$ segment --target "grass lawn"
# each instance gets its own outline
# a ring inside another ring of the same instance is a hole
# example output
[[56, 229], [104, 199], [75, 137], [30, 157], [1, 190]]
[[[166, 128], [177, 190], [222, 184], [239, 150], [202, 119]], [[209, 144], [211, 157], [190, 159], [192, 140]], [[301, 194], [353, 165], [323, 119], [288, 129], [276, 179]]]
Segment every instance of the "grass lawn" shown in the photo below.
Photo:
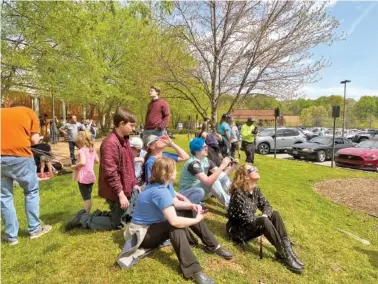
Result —
[[[279, 210], [285, 221], [289, 234], [296, 245], [294, 249], [306, 265], [305, 272], [301, 275], [296, 275], [274, 260], [274, 248], [268, 243], [264, 243], [264, 260], [259, 260], [257, 242], [249, 243], [245, 252], [226, 239], [224, 209], [213, 199], [207, 202], [210, 211], [205, 219], [220, 243], [235, 253], [233, 261], [227, 261], [196, 248], [194, 251], [205, 271], [219, 283], [378, 283], [378, 230], [377, 219], [354, 211], [325, 199], [311, 189], [314, 184], [325, 179], [358, 177], [367, 178], [375, 178], [378, 186], [378, 175], [342, 169], [333, 169], [296, 161], [277, 160], [267, 157], [257, 156], [257, 162], [262, 178], [260, 185], [265, 195], [275, 210]], [[20, 188], [15, 189], [15, 201], [20, 223], [19, 244], [14, 247], [1, 244], [1, 269], [2, 283], [173, 283], [181, 283], [186, 281], [178, 274], [178, 261], [171, 247], [158, 250], [148, 257], [142, 260], [132, 269], [122, 270], [114, 262], [124, 242], [122, 231], [95, 232], [81, 229], [75, 229], [67, 234], [64, 230], [65, 221], [81, 208], [82, 202], [78, 188], [70, 176], [61, 176], [53, 180], [42, 182], [40, 187], [41, 205], [40, 212], [42, 222], [53, 225], [52, 233], [35, 240], [29, 240], [23, 203], [23, 194]], [[343, 229], [370, 241], [371, 245], [367, 246], [339, 232], [337, 228]], [[97, 184], [94, 189], [94, 208], [107, 209], [105, 202], [97, 196]], [[176, 138], [177, 143], [187, 148], [188, 141], [186, 135]]]

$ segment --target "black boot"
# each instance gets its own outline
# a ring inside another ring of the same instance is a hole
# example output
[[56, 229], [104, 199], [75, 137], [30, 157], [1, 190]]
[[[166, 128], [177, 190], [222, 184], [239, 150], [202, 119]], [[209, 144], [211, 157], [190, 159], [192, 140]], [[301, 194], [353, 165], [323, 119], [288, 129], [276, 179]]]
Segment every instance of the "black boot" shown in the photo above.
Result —
[[284, 245], [289, 252], [293, 258], [298, 264], [304, 268], [304, 264], [303, 263], [295, 254], [292, 248], [292, 246], [291, 242], [289, 238], [283, 238], [282, 240]]
[[298, 264], [293, 258], [288, 250], [284, 245], [283, 242], [282, 242], [277, 249], [278, 255], [279, 255], [279, 259], [293, 272], [300, 274], [303, 272], [303, 267]]
[[81, 226], [80, 219], [83, 214], [87, 212], [83, 209], [79, 211], [78, 211], [72, 219], [66, 224], [65, 229], [67, 231], [69, 231], [76, 227], [77, 227]]

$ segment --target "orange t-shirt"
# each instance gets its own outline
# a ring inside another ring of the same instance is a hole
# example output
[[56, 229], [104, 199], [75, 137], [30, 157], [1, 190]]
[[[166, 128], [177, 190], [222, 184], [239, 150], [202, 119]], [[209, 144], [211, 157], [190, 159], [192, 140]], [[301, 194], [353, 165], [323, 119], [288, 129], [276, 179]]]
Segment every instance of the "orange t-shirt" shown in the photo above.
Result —
[[37, 116], [35, 112], [31, 109], [26, 107], [15, 107], [11, 108], [1, 108], [1, 155], [8, 156], [28, 157], [32, 157], [31, 146], [31, 142], [30, 138], [32, 133], [39, 133], [40, 131], [39, 121]]

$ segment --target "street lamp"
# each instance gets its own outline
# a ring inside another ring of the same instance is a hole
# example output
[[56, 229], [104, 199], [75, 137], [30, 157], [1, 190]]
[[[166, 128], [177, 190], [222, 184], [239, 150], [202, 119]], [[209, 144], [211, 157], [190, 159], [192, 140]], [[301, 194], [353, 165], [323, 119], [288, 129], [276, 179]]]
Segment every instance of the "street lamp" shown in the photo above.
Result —
[[344, 101], [343, 112], [343, 116], [342, 133], [342, 137], [344, 137], [345, 123], [345, 119], [346, 103], [346, 84], [352, 82], [349, 80], [343, 80], [345, 81], [341, 81], [340, 84], [344, 84]]

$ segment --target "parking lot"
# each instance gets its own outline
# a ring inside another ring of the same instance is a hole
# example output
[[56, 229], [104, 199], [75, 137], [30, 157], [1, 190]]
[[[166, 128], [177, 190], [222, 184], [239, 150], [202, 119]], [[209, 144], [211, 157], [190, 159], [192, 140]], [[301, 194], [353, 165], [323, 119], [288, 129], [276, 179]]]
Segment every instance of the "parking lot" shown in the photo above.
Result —
[[[293, 157], [286, 153], [277, 153], [276, 155], [277, 159], [282, 159], [293, 160], [297, 160], [293, 158]], [[312, 163], [323, 166], [331, 167], [331, 161], [319, 162], [311, 161], [302, 159], [299, 161], [303, 161], [307, 162]], [[274, 155], [275, 154], [269, 154], [265, 156], [272, 157], [273, 159]]]

